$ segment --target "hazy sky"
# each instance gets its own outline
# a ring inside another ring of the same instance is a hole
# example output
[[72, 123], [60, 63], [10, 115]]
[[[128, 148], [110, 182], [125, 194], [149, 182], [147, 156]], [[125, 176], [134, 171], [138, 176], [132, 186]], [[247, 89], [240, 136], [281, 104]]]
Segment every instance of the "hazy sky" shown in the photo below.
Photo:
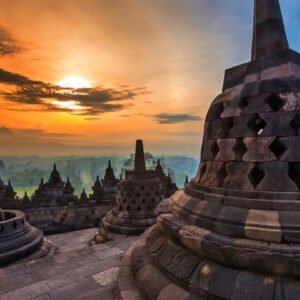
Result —
[[[203, 120], [213, 98], [221, 91], [224, 69], [248, 61], [250, 56], [253, 10], [253, 0], [59, 0], [0, 0], [0, 154], [100, 154], [115, 154], [132, 152], [135, 139], [144, 138], [146, 148], [153, 153], [198, 155], [202, 136]], [[300, 26], [300, 0], [281, 0], [291, 49], [300, 50], [299, 30]]]

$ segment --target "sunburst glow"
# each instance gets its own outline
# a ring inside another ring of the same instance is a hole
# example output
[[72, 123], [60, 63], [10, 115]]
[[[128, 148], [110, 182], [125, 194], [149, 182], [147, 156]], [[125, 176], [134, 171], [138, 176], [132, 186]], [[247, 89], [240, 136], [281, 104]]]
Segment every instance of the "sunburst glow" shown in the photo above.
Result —
[[62, 101], [52, 100], [51, 103], [58, 107], [63, 109], [74, 110], [74, 111], [78, 110], [82, 110], [84, 108], [82, 107], [75, 101]]
[[92, 87], [92, 82], [88, 80], [78, 76], [68, 76], [59, 81], [58, 84], [59, 86], [67, 88], [72, 88], [76, 89], [81, 88], [88, 88]]

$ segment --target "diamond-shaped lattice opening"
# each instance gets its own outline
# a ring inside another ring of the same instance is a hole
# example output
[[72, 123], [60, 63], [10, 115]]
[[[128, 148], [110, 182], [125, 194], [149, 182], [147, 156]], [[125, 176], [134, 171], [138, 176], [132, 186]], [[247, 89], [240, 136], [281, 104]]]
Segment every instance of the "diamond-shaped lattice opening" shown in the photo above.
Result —
[[261, 135], [267, 124], [259, 115], [257, 115], [252, 118], [251, 118], [247, 124], [247, 125], [250, 129], [254, 131], [259, 135]]
[[300, 130], [300, 114], [297, 113], [294, 117], [292, 121], [291, 120], [290, 124], [293, 129], [295, 129], [296, 133], [299, 134]]
[[233, 148], [232, 149], [235, 154], [236, 158], [239, 160], [241, 160], [244, 155], [247, 151], [247, 148], [242, 139], [237, 139]]
[[262, 181], [265, 176], [264, 172], [258, 167], [256, 165], [251, 171], [248, 176], [249, 179], [254, 188], [256, 188], [258, 184]]
[[279, 158], [286, 152], [287, 148], [284, 144], [284, 143], [281, 142], [279, 138], [276, 138], [270, 145], [269, 147], [270, 149], [274, 154], [277, 158]]
[[217, 136], [219, 138], [227, 138], [231, 129], [232, 129], [234, 122], [232, 117], [230, 117], [222, 119], [222, 122], [218, 124], [220, 126], [216, 129], [215, 136]]
[[241, 98], [238, 104], [239, 109], [243, 110], [243, 109], [247, 107], [249, 103], [248, 100], [248, 98]]
[[211, 151], [213, 155], [213, 157], [216, 157], [219, 152], [219, 147], [216, 141], [212, 144], [211, 149]]
[[273, 94], [267, 98], [265, 102], [271, 107], [273, 111], [278, 111], [284, 106], [285, 102], [279, 95]]
[[300, 188], [300, 164], [298, 163], [290, 163], [289, 166], [289, 174], [288, 174], [291, 179], [292, 180], [294, 181], [298, 188], [299, 190]]
[[225, 164], [223, 164], [220, 170], [217, 175], [218, 180], [219, 184], [219, 186], [221, 186], [228, 175], [228, 173], [227, 173]]

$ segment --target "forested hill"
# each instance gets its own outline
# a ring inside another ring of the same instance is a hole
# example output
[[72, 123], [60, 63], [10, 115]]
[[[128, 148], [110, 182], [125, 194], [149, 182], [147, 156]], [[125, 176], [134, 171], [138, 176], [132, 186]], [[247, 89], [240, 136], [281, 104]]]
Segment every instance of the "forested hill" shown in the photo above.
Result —
[[[56, 162], [59, 171], [64, 180], [68, 175], [78, 195], [84, 186], [89, 193], [91, 191], [91, 187], [97, 175], [103, 176], [109, 159], [111, 160], [116, 176], [119, 176], [125, 169], [131, 169], [133, 166], [134, 155], [130, 155], [130, 157], [109, 157], [105, 156], [93, 157], [80, 157], [76, 156], [62, 157], [0, 157], [0, 175], [5, 182], [10, 179], [19, 196], [22, 196], [26, 190], [30, 194], [35, 190], [39, 183], [41, 178], [48, 179], [53, 167], [53, 163]], [[190, 179], [196, 175], [199, 160], [190, 157], [178, 156], [165, 156], [157, 157], [149, 153], [145, 153], [147, 168], [152, 169], [155, 167], [158, 158], [161, 158], [161, 163], [166, 173], [170, 173], [173, 179], [177, 183], [178, 187], [183, 187], [186, 174]]]

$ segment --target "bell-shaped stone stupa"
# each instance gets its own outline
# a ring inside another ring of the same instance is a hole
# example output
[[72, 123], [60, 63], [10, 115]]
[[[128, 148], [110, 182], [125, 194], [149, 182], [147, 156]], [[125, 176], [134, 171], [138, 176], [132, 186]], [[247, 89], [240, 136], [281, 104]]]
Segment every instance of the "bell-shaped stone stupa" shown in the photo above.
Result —
[[300, 263], [300, 74], [300, 55], [289, 49], [279, 4], [279, 0], [255, 0], [255, 9], [252, 60], [248, 63], [226, 70], [223, 91], [212, 103], [206, 118], [200, 166], [196, 177], [185, 185], [185, 189], [174, 194], [169, 200], [170, 213], [159, 215], [157, 224], [148, 231], [145, 240], [138, 243], [125, 256], [119, 280], [120, 299], [129, 299], [134, 296], [138, 299], [187, 299], [242, 300], [255, 299], [270, 300], [281, 299], [298, 300], [300, 293]]
[[4, 210], [0, 209], [0, 266], [5, 266], [17, 260], [27, 257], [33, 259], [39, 258], [48, 255], [49, 252], [53, 253], [57, 250], [55, 246], [44, 239], [43, 233], [38, 229], [30, 225], [26, 220], [23, 212], [14, 210]]
[[157, 205], [163, 198], [163, 193], [162, 184], [155, 170], [146, 170], [146, 166], [144, 152], [143, 143], [141, 140], [137, 140], [136, 145], [134, 170], [126, 170], [125, 179], [120, 181], [117, 185], [117, 193], [115, 206], [102, 220], [99, 232], [95, 237], [95, 242], [101, 242], [108, 239], [112, 239], [114, 234], [137, 235], [141, 234], [149, 227], [155, 223], [156, 219], [156, 214], [155, 209]]

